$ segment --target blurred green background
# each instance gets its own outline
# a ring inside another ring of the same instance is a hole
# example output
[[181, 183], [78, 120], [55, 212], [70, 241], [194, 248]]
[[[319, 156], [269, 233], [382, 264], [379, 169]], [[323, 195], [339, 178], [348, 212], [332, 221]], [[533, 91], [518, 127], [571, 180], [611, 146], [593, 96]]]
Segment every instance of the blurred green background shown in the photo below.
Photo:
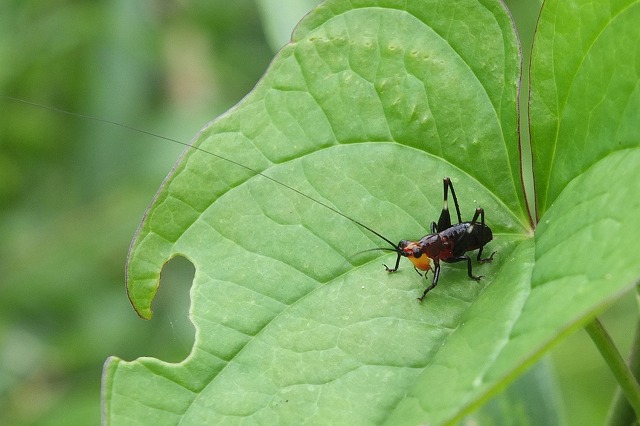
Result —
[[[165, 269], [153, 321], [141, 321], [130, 306], [124, 288], [124, 265], [128, 246], [150, 200], [182, 150], [180, 146], [118, 128], [0, 99], [0, 370], [0, 424], [97, 424], [100, 419], [100, 380], [102, 364], [110, 354], [129, 359], [147, 355], [177, 362], [187, 355], [193, 341], [193, 329], [187, 317], [192, 267], [185, 261], [175, 260]], [[3, 0], [0, 6], [0, 95], [6, 95], [123, 123], [188, 142], [203, 125], [238, 102], [254, 86], [301, 16], [317, 4], [318, 0], [236, 0], [232, 2], [143, 0], [137, 1]], [[585, 332], [579, 332], [552, 349], [552, 369], [560, 386], [568, 424], [602, 424], [615, 383]], [[629, 348], [635, 311], [633, 297], [627, 296], [603, 317], [624, 354]], [[538, 2], [514, 2], [514, 14], [520, 26], [524, 52], [528, 53], [539, 6]]]

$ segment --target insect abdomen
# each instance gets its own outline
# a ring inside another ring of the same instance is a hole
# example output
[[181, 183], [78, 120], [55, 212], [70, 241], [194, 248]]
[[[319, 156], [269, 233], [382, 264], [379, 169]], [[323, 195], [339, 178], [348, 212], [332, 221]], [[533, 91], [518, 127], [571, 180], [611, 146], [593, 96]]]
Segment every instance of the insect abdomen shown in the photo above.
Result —
[[492, 231], [488, 226], [477, 223], [473, 224], [473, 226], [468, 222], [465, 222], [455, 225], [441, 233], [445, 235], [453, 242], [452, 255], [457, 257], [462, 255], [466, 252], [475, 250], [482, 247], [492, 240]]

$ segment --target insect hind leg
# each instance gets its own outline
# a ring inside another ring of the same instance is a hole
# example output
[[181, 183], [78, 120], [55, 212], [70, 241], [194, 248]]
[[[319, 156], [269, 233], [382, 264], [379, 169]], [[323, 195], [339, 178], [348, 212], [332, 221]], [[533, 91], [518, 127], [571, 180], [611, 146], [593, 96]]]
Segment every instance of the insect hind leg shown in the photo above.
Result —
[[[476, 224], [479, 216], [480, 218], [481, 229], [484, 231], [486, 229], [485, 222], [484, 208], [477, 208], [475, 213], [470, 224], [472, 226]], [[496, 253], [496, 251], [492, 252], [492, 254], [487, 258], [482, 258], [482, 252], [486, 244], [483, 244], [479, 249], [477, 256], [477, 261], [480, 263], [485, 263], [493, 261], [493, 257]]]
[[477, 261], [480, 263], [485, 263], [492, 262], [493, 260], [493, 258], [496, 253], [494, 250], [488, 258], [483, 258], [481, 257], [484, 246], [481, 246], [479, 250], [477, 256]]
[[[440, 232], [444, 231], [452, 226], [450, 214], [448, 204], [448, 193], [450, 189], [452, 195], [457, 215], [458, 223], [461, 223], [462, 221], [457, 198], [453, 185], [450, 178], [446, 177], [443, 180], [443, 191], [444, 195], [443, 202], [443, 208], [437, 224], [437, 228], [435, 228], [435, 231]], [[432, 232], [435, 234], [433, 225], [432, 223]]]

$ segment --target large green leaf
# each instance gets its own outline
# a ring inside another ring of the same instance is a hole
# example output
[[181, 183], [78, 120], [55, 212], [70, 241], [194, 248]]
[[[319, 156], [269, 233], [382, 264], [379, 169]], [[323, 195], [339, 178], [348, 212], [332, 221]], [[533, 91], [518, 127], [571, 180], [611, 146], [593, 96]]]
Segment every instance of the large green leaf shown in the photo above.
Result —
[[[442, 423], [460, 418], [531, 364], [549, 345], [582, 323], [636, 281], [640, 268], [629, 254], [640, 231], [635, 219], [640, 212], [638, 154], [631, 146], [587, 164], [557, 186], [554, 204], [546, 207], [534, 239], [521, 189], [517, 128], [517, 86], [520, 68], [517, 40], [508, 14], [499, 1], [460, 1], [445, 5], [427, 1], [327, 1], [305, 18], [256, 88], [240, 104], [203, 130], [194, 145], [247, 166], [250, 170], [193, 149], [187, 151], [154, 200], [132, 246], [128, 269], [128, 292], [136, 311], [148, 319], [163, 263], [182, 254], [196, 265], [196, 274], [191, 291], [191, 318], [197, 330], [192, 354], [180, 365], [147, 358], [126, 362], [112, 357], [105, 367], [105, 414], [107, 422], [270, 423]], [[484, 278], [479, 284], [467, 279], [465, 267], [444, 265], [439, 285], [421, 305], [415, 299], [427, 284], [406, 265], [396, 274], [387, 274], [381, 264], [393, 262], [393, 257], [359, 252], [385, 243], [342, 216], [271, 180], [282, 182], [374, 228], [392, 240], [421, 237], [442, 208], [442, 176], [452, 176], [465, 220], [481, 204], [496, 238], [487, 249], [497, 251], [494, 263], [473, 266]], [[540, 20], [556, 24], [539, 27], [538, 44], [553, 36], [567, 19], [549, 20], [555, 6], [549, 2]], [[534, 85], [542, 63], [565, 51], [537, 49], [532, 72]], [[533, 86], [532, 123], [536, 126], [535, 110], [552, 95]], [[557, 150], [556, 162], [572, 163], [582, 152]], [[613, 23], [602, 19], [601, 33]], [[539, 148], [540, 138], [534, 131], [533, 142]], [[558, 137], [556, 147], [567, 142]]]
[[638, 147], [640, 115], [640, 91], [638, 87], [639, 63], [638, 50], [640, 35], [636, 25], [640, 20], [640, 6], [637, 1], [619, 0], [608, 2], [588, 2], [575, 0], [570, 2], [547, 2], [540, 19], [533, 54], [534, 60], [531, 67], [531, 131], [535, 165], [538, 212], [543, 215], [568, 182], [613, 152]]

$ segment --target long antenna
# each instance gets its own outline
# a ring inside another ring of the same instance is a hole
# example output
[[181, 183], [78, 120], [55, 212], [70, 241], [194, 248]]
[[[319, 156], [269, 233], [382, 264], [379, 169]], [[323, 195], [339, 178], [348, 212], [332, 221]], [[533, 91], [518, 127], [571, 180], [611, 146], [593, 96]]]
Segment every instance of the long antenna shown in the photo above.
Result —
[[73, 112], [58, 108], [40, 104], [5, 95], [0, 95], [0, 97], [16, 102], [32, 106], [38, 108], [78, 118], [90, 120], [99, 123], [106, 124], [122, 128], [145, 135], [161, 139], [193, 149], [207, 154], [247, 170], [255, 174], [265, 178], [302, 196], [326, 208], [343, 217], [365, 229], [383, 240], [387, 243], [397, 252], [397, 245], [373, 229], [357, 220], [354, 219], [334, 208], [298, 190], [257, 170], [236, 161], [185, 142], [131, 126], [117, 122], [84, 114]]

